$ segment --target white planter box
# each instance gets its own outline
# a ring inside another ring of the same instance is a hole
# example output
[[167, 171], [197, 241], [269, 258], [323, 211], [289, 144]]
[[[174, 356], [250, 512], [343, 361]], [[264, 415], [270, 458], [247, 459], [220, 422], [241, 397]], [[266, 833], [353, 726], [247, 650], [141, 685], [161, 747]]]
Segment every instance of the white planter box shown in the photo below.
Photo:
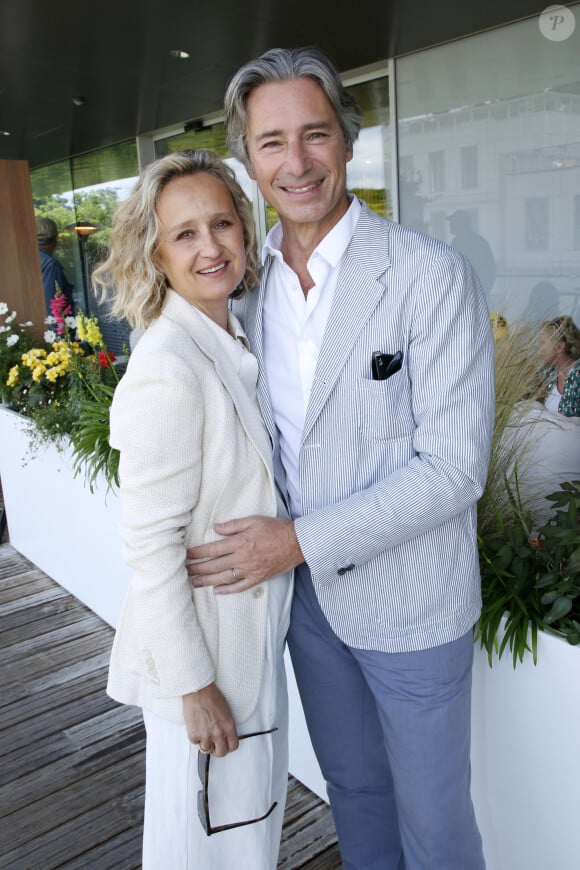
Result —
[[[540, 633], [537, 668], [529, 658], [514, 671], [509, 652], [489, 669], [486, 653], [476, 647], [473, 675], [472, 751], [472, 793], [483, 840], [488, 870], [580, 870], [580, 650], [553, 636]], [[84, 487], [82, 478], [73, 479], [69, 455], [51, 446], [31, 459], [25, 430], [30, 424], [18, 415], [0, 407], [0, 471], [12, 545], [114, 627], [129, 579], [129, 572], [121, 560], [118, 527], [120, 515], [118, 499], [103, 486], [93, 495]], [[290, 771], [320, 796], [326, 798], [325, 785], [311, 747], [289, 658], [287, 664], [290, 699]]]
[[98, 485], [94, 493], [85, 488], [82, 475], [74, 479], [69, 450], [50, 445], [32, 454], [28, 434], [33, 423], [15, 413], [0, 406], [0, 473], [11, 545], [111, 625], [116, 625], [130, 576], [129, 570], [122, 561], [119, 532], [120, 508], [118, 498], [112, 493], [106, 494], [106, 484]]
[[580, 649], [555, 636], [540, 632], [538, 640], [538, 663], [535, 667], [530, 655], [514, 669], [509, 650], [489, 668], [486, 652], [476, 648], [473, 674], [472, 735], [472, 794], [483, 841], [488, 870], [580, 870]]

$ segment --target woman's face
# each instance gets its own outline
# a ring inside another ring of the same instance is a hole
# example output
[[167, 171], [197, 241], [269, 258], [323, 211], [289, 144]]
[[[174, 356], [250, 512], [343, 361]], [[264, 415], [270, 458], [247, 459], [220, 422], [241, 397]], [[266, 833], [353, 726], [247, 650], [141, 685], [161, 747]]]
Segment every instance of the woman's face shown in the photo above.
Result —
[[242, 280], [245, 273], [246, 259], [242, 225], [229, 190], [221, 180], [205, 172], [199, 172], [192, 175], [174, 178], [163, 189], [157, 202], [157, 213], [161, 226], [157, 257], [157, 265], [164, 273], [170, 287], [217, 322], [224, 326], [227, 319], [227, 299]]
[[540, 336], [540, 347], [543, 360], [546, 365], [553, 365], [562, 350], [565, 346], [564, 340], [558, 337], [554, 331], [548, 328], [541, 331]]

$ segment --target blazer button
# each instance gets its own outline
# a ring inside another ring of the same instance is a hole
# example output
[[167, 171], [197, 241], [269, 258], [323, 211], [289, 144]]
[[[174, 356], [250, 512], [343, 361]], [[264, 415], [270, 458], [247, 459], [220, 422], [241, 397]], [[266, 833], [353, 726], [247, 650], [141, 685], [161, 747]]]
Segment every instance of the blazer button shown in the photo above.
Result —
[[342, 576], [355, 568], [355, 565], [352, 563], [348, 565], [343, 567], [342, 567], [337, 570], [337, 575]]
[[256, 586], [252, 591], [252, 593], [253, 597], [257, 599], [263, 596], [264, 592], [264, 588], [260, 586]]

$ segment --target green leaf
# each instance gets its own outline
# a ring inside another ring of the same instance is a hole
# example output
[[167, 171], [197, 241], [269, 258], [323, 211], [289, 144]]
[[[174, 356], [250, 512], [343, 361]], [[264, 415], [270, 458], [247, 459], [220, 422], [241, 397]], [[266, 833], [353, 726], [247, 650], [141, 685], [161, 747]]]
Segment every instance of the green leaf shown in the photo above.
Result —
[[546, 623], [552, 624], [563, 617], [571, 611], [572, 607], [572, 601], [566, 596], [559, 596], [554, 602], [549, 612], [546, 614], [545, 619]]

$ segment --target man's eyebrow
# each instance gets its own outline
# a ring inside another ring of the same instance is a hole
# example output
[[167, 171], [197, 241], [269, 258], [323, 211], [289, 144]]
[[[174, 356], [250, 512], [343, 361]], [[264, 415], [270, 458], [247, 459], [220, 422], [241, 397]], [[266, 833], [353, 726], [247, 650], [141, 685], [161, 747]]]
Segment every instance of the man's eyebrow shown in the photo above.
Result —
[[[321, 129], [325, 130], [331, 128], [331, 123], [328, 121], [313, 121], [305, 124], [300, 128], [300, 132], [307, 132], [316, 129]], [[265, 139], [278, 137], [284, 135], [284, 131], [280, 129], [275, 129], [271, 130], [267, 130], [254, 136], [256, 141], [261, 141]]]

